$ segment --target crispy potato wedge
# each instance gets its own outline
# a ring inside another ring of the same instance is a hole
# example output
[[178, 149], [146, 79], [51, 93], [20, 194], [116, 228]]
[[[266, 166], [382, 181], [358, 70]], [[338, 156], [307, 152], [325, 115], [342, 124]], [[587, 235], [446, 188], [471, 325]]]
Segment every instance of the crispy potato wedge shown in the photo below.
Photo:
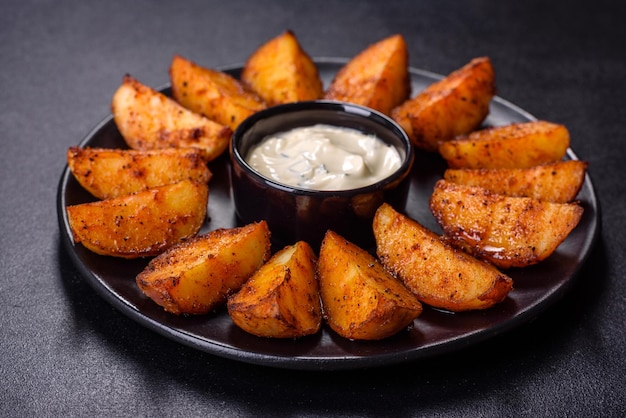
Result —
[[534, 121], [507, 125], [479, 130], [440, 144], [439, 151], [442, 156], [447, 162], [450, 168], [525, 168], [558, 161], [564, 157], [570, 142], [569, 132], [565, 126], [544, 121]]
[[207, 161], [214, 160], [227, 149], [232, 133], [231, 129], [185, 108], [169, 97], [141, 83], [130, 76], [126, 75], [122, 84], [114, 94], [111, 105], [114, 120], [123, 138], [130, 148], [140, 150], [146, 150], [176, 147], [192, 147], [202, 150]]
[[509, 197], [492, 193], [483, 188], [459, 185], [439, 179], [430, 200], [430, 209], [452, 244], [490, 262], [499, 268], [522, 267], [535, 264], [549, 257], [579, 222], [584, 209], [576, 203], [552, 203], [524, 197]]
[[74, 243], [80, 244], [97, 254], [128, 258], [155, 256], [178, 242], [196, 235], [205, 220], [208, 200], [208, 184], [184, 180], [179, 182], [150, 189], [133, 194], [111, 199], [69, 206], [67, 208], [68, 222], [72, 232]]
[[145, 151], [114, 149], [69, 147], [67, 154], [68, 166], [79, 184], [94, 196], [100, 199], [109, 199], [164, 185], [178, 182], [187, 179], [202, 183], [208, 183], [212, 175], [200, 150], [192, 148], [173, 148]]
[[233, 131], [246, 118], [256, 112], [265, 108], [266, 104], [254, 93], [233, 77], [223, 72], [203, 67], [176, 54], [173, 59], [169, 70], [173, 97], [183, 106], [210, 119], [227, 126]]
[[486, 57], [480, 57], [472, 60], [464, 66], [451, 73], [443, 79], [432, 84], [412, 98], [402, 103], [392, 111], [391, 116], [404, 129], [414, 145], [418, 148], [433, 152], [438, 150], [438, 144], [443, 141], [447, 141], [459, 135], [466, 134], [477, 129], [488, 115], [490, 103], [496, 92], [495, 75], [490, 59]]
[[255, 92], [270, 106], [286, 103], [309, 100], [317, 100], [323, 96], [323, 86], [316, 66], [312, 59], [303, 49], [292, 31], [286, 31], [259, 47], [247, 60], [241, 74], [241, 79], [249, 88]]
[[338, 72], [325, 94], [326, 99], [342, 101], [370, 107], [383, 113], [389, 115], [392, 109], [400, 104], [410, 96], [410, 78], [408, 70], [408, 51], [406, 41], [402, 35], [396, 34], [381, 40], [369, 46], [354, 57], [343, 67]]
[[452, 311], [463, 311], [489, 308], [495, 304], [503, 301], [513, 286], [513, 280], [493, 266], [447, 244], [441, 237], [410, 218], [397, 212], [389, 205], [385, 203], [378, 210], [374, 218], [373, 227], [376, 243], [376, 251], [381, 261], [392, 273], [396, 274], [420, 301], [431, 306]]
[[241, 227], [229, 229], [218, 229], [180, 243], [150, 261], [144, 270], [137, 275], [136, 282], [143, 293], [168, 312], [178, 315], [182, 314], [197, 315], [206, 314], [225, 303], [229, 294], [238, 291], [244, 283], [270, 257], [270, 233], [265, 220]]
[[485, 188], [491, 192], [513, 197], [529, 197], [540, 200], [558, 203], [565, 203], [573, 201], [582, 187], [588, 163], [577, 160], [568, 160], [519, 169], [447, 169], [444, 173], [445, 180], [458, 184]]
[[266, 263], [257, 270], [238, 292], [229, 297], [227, 305], [229, 314], [235, 324], [248, 333], [262, 337], [275, 338], [296, 338], [317, 333], [320, 329], [322, 316], [318, 281], [316, 275], [316, 256], [308, 243], [300, 241], [279, 251]]
[[332, 231], [328, 231], [323, 239], [318, 260], [318, 275], [320, 282], [320, 290], [325, 318], [330, 327], [338, 334], [346, 338], [356, 340], [378, 340], [391, 336], [408, 327], [422, 312], [421, 302], [398, 280], [394, 277], [369, 253]]

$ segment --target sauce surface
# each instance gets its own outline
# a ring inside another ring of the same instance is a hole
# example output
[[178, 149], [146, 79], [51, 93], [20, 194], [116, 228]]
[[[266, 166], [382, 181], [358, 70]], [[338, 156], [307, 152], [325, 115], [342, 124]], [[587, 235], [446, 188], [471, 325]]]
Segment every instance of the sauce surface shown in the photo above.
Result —
[[385, 143], [374, 135], [367, 135], [354, 129], [323, 124], [297, 128], [266, 137], [248, 152], [246, 159], [247, 163], [264, 176], [280, 183], [305, 189], [320, 190], [346, 190], [370, 185], [388, 176], [398, 169], [402, 163], [401, 158], [396, 148]]

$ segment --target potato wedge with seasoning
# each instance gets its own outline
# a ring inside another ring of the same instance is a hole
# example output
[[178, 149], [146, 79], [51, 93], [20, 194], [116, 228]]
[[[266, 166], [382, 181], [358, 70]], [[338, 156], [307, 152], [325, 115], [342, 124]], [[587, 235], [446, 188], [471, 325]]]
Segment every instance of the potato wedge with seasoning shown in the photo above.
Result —
[[385, 203], [377, 211], [373, 223], [377, 254], [383, 265], [403, 281], [406, 286], [415, 294], [420, 301], [431, 306], [452, 311], [464, 311], [489, 308], [505, 299], [513, 285], [513, 280], [493, 266], [447, 244], [442, 238], [419, 223], [396, 211], [389, 205]]
[[202, 183], [208, 183], [212, 175], [200, 150], [192, 148], [170, 148], [146, 151], [118, 149], [88, 148], [70, 147], [67, 153], [68, 167], [80, 185], [94, 196], [100, 199], [109, 199], [137, 192], [187, 179]]
[[67, 210], [68, 222], [75, 242], [98, 254], [126, 258], [137, 258], [157, 255], [173, 245], [197, 234], [205, 220], [208, 200], [208, 184], [184, 180], [177, 183], [161, 186], [133, 194], [111, 199], [68, 206]]
[[377, 340], [389, 337], [408, 327], [422, 312], [422, 305], [412, 293], [398, 280], [394, 277], [369, 253], [332, 231], [328, 231], [323, 239], [318, 260], [318, 275], [320, 282], [320, 290], [325, 318], [330, 327], [338, 334], [346, 338], [356, 340]]
[[203, 67], [176, 54], [173, 59], [169, 70], [173, 97], [180, 104], [194, 112], [201, 114], [218, 123], [227, 126], [233, 131], [246, 118], [256, 112], [265, 108], [266, 104], [254, 93], [247, 88], [238, 80], [226, 73]]
[[440, 154], [447, 162], [450, 168], [526, 168], [561, 160], [565, 155], [570, 142], [569, 132], [565, 126], [545, 121], [533, 121], [488, 128], [471, 133], [440, 144], [439, 149]]
[[246, 280], [269, 259], [270, 251], [270, 233], [266, 223], [263, 221], [236, 228], [215, 230], [178, 244], [150, 261], [144, 270], [137, 275], [136, 282], [143, 293], [168, 312], [175, 314], [201, 315], [206, 314], [225, 303], [229, 294], [238, 291]]
[[408, 51], [406, 41], [402, 35], [396, 34], [381, 40], [369, 46], [354, 57], [344, 66], [338, 72], [325, 94], [325, 99], [342, 101], [370, 107], [383, 113], [389, 115], [392, 109], [400, 104], [409, 97], [411, 88], [408, 67]]
[[444, 179], [456, 184], [479, 187], [486, 189], [493, 193], [514, 197], [529, 197], [540, 200], [558, 203], [566, 203], [574, 200], [582, 186], [588, 164], [578, 160], [567, 160], [527, 168], [515, 169], [447, 169], [444, 173]]
[[175, 147], [179, 148], [186, 147], [196, 148], [202, 151], [206, 160], [211, 162], [227, 149], [232, 133], [228, 127], [213, 121], [199, 114], [185, 108], [172, 99], [127, 75], [123, 78], [123, 83], [114, 94], [111, 105], [114, 120], [122, 136], [129, 147], [138, 150], [148, 150]]
[[391, 116], [404, 129], [414, 145], [418, 148], [433, 152], [437, 151], [440, 142], [447, 141], [459, 135], [466, 134], [480, 127], [489, 112], [489, 105], [496, 91], [495, 74], [490, 59], [486, 57], [479, 57], [472, 60], [464, 66], [451, 73], [443, 79], [432, 84], [412, 98], [402, 103], [392, 111]]
[[266, 263], [258, 269], [239, 291], [230, 297], [227, 304], [228, 312], [235, 324], [245, 331], [256, 336], [272, 338], [296, 338], [314, 334], [320, 330], [322, 315], [318, 281], [316, 275], [316, 255], [308, 244], [302, 240], [279, 251]]
[[524, 197], [509, 197], [492, 193], [482, 188], [455, 184], [439, 179], [430, 200], [430, 209], [452, 244], [500, 268], [521, 267], [535, 264], [550, 256], [579, 222], [584, 209], [576, 203], [552, 203]]
[[269, 106], [293, 102], [320, 99], [323, 95], [323, 86], [315, 63], [302, 47], [292, 31], [286, 31], [262, 45], [248, 58], [242, 70], [241, 81], [260, 96]]

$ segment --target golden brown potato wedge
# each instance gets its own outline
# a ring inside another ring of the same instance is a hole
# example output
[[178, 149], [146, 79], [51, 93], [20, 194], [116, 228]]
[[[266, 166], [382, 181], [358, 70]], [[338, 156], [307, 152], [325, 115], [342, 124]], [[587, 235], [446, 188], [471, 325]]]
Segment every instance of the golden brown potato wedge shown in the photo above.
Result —
[[111, 105], [114, 120], [123, 138], [130, 148], [141, 150], [146, 150], [176, 147], [192, 147], [202, 150], [207, 161], [211, 161], [223, 153], [228, 146], [232, 133], [228, 127], [213, 121], [199, 114], [185, 108], [172, 99], [127, 75], [113, 97]]
[[398, 280], [394, 277], [370, 254], [332, 231], [328, 231], [323, 240], [318, 261], [318, 275], [320, 282], [320, 290], [325, 318], [332, 329], [345, 338], [357, 340], [379, 340], [395, 334], [409, 326], [422, 312], [421, 302]]
[[308, 243], [300, 241], [284, 248], [273, 256], [269, 261], [259, 268], [240, 290], [229, 298], [227, 305], [229, 314], [235, 324], [247, 332], [257, 336], [273, 338], [295, 338], [313, 334], [320, 330], [322, 316], [318, 282], [316, 275], [316, 256]]
[[466, 134], [478, 128], [489, 113], [489, 105], [496, 91], [494, 70], [489, 57], [480, 57], [472, 60], [464, 66], [451, 73], [443, 79], [432, 84], [412, 98], [404, 102], [394, 109], [391, 114], [393, 119], [404, 129], [414, 145], [418, 148], [429, 151], [437, 151], [439, 142], [450, 140], [459, 135]]
[[241, 227], [229, 229], [218, 229], [183, 242], [171, 248], [149, 262], [145, 269], [136, 278], [136, 282], [143, 293], [167, 311], [174, 314], [188, 314], [195, 315], [206, 314], [225, 303], [229, 294], [238, 291], [246, 280], [270, 257], [270, 233], [265, 220]]
[[449, 240], [454, 245], [490, 262], [499, 268], [522, 267], [538, 263], [552, 254], [561, 243], [577, 225], [583, 213], [582, 207], [575, 203], [552, 203], [524, 197], [509, 197], [492, 193], [479, 187], [465, 186], [439, 180], [436, 185], [430, 201], [431, 210]]
[[323, 95], [323, 86], [316, 66], [312, 59], [303, 49], [292, 31], [286, 31], [259, 47], [248, 59], [241, 73], [241, 79], [248, 87], [259, 95], [269, 106], [300, 101], [320, 99]]
[[266, 107], [264, 102], [235, 78], [223, 72], [203, 67], [176, 54], [173, 59], [169, 70], [173, 97], [183, 106], [210, 119], [227, 126], [233, 131], [245, 118]]
[[447, 162], [450, 168], [526, 168], [560, 160], [564, 157], [570, 142], [569, 132], [565, 126], [544, 121], [534, 121], [507, 125], [479, 130], [440, 144], [439, 151], [442, 156]]
[[202, 183], [208, 183], [212, 175], [200, 150], [192, 148], [173, 148], [145, 151], [114, 149], [69, 147], [67, 154], [68, 165], [72, 173], [82, 187], [99, 199], [107, 199], [121, 196], [176, 182], [187, 179]]
[[405, 39], [402, 35], [396, 34], [381, 40], [369, 46], [354, 57], [343, 67], [338, 72], [325, 94], [326, 99], [342, 101], [370, 107], [383, 113], [389, 115], [392, 109], [400, 104], [410, 96], [410, 78], [408, 70], [408, 51]]
[[514, 284], [512, 279], [499, 271], [495, 267], [449, 245], [439, 236], [415, 221], [397, 212], [389, 205], [385, 203], [378, 209], [373, 222], [373, 228], [376, 241], [376, 251], [383, 265], [399, 277], [421, 302], [432, 306], [453, 311], [463, 311], [488, 308], [504, 300]]
[[520, 169], [447, 169], [444, 173], [444, 179], [457, 184], [480, 187], [484, 188], [493, 193], [514, 197], [529, 197], [540, 200], [558, 203], [565, 203], [573, 201], [582, 187], [588, 163], [577, 160], [568, 160]]
[[208, 199], [208, 184], [184, 180], [177, 183], [162, 186], [133, 194], [111, 199], [75, 205], [67, 207], [68, 221], [76, 244], [81, 243], [90, 250], [98, 254], [127, 258], [136, 258], [156, 255], [184, 239], [194, 236], [200, 229], [205, 219]]

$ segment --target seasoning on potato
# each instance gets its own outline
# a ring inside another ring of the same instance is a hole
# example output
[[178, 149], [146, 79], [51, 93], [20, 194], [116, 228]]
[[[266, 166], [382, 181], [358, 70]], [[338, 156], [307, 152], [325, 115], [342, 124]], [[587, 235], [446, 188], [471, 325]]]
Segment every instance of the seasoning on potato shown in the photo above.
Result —
[[228, 146], [232, 133], [231, 129], [226, 126], [185, 108], [171, 98], [141, 83], [127, 74], [122, 84], [115, 93], [112, 100], [111, 107], [115, 123], [128, 146], [133, 149], [142, 150], [191, 147], [202, 151], [207, 161], [212, 161], [224, 152]]
[[229, 298], [227, 305], [229, 314], [235, 324], [248, 333], [262, 337], [275, 338], [296, 338], [317, 333], [320, 329], [322, 316], [318, 281], [316, 275], [316, 256], [307, 242], [300, 241], [277, 252], [269, 261], [259, 268], [240, 290]]
[[392, 118], [404, 129], [411, 140], [416, 147], [428, 151], [437, 151], [439, 143], [452, 139], [456, 136], [469, 133], [480, 127], [482, 123], [489, 113], [489, 105], [496, 91], [494, 70], [489, 57], [480, 57], [472, 60], [461, 68], [451, 73], [443, 79], [432, 84], [412, 98], [395, 107], [391, 113]]
[[372, 224], [376, 241], [376, 252], [383, 265], [399, 278], [417, 297], [421, 302], [431, 306], [452, 311], [463, 311], [489, 308], [504, 300], [513, 286], [513, 280], [493, 266], [449, 245], [439, 236], [414, 220], [396, 211], [389, 205], [385, 203], [377, 211]]
[[88, 249], [98, 254], [127, 258], [135, 258], [153, 256], [159, 254], [180, 241], [196, 235], [204, 222], [206, 216], [208, 197], [208, 184], [189, 180], [182, 181], [111, 199], [68, 206], [66, 209], [69, 223], [75, 244], [80, 243]]
[[576, 203], [553, 203], [525, 197], [510, 197], [492, 193], [480, 187], [459, 185], [440, 179], [436, 184], [430, 202], [431, 211], [444, 231], [444, 235], [455, 245], [500, 268], [523, 267], [536, 264], [550, 256], [580, 221], [584, 209]]
[[379, 340], [393, 335], [408, 327], [422, 312], [421, 302], [398, 280], [394, 277], [369, 253], [332, 231], [328, 231], [323, 239], [318, 260], [318, 272], [324, 315], [329, 326], [338, 334], [346, 338], [356, 340]]
[[229, 229], [218, 229], [178, 244], [149, 262], [145, 269], [137, 275], [136, 282], [143, 293], [168, 312], [179, 315], [183, 314], [194, 315], [206, 314], [225, 303], [228, 295], [239, 290], [243, 284], [270, 257], [270, 232], [265, 221], [261, 221], [241, 227]]
[[270, 106], [292, 102], [321, 99], [323, 93], [323, 86], [315, 63], [302, 47], [293, 32], [288, 30], [262, 45], [250, 55], [242, 70], [241, 81], [257, 94]]

